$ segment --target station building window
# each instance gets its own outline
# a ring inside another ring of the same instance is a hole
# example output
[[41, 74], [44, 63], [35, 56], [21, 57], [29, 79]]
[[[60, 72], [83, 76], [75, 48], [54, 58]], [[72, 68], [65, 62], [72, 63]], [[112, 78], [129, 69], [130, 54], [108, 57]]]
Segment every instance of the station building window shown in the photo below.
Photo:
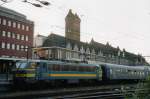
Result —
[[11, 25], [11, 21], [9, 19], [8, 24], [9, 28]]
[[13, 28], [17, 27], [16, 26], [16, 22], [13, 22]]
[[21, 26], [19, 22], [17, 25], [18, 30], [19, 29], [20, 29]]
[[11, 38], [9, 37], [11, 37], [11, 32], [7, 32], [7, 37]]
[[18, 50], [20, 50], [20, 45], [17, 45], [16, 48]]
[[25, 50], [27, 53], [28, 49], [28, 46], [25, 46]]
[[15, 44], [12, 44], [12, 50], [15, 50]]
[[2, 42], [1, 47], [1, 48], [5, 48], [5, 42]]
[[24, 51], [24, 47], [25, 46], [21, 45], [21, 51]]
[[12, 38], [15, 38], [15, 33], [12, 33]]
[[3, 19], [3, 25], [6, 25], [6, 19]]
[[29, 31], [29, 26], [26, 26], [26, 31]]
[[29, 38], [28, 37], [27, 35], [25, 38], [27, 42]]
[[21, 40], [24, 40], [24, 35], [21, 35]]
[[2, 36], [6, 36], [6, 31], [2, 31]]
[[20, 37], [20, 34], [17, 34], [17, 38], [19, 41]]
[[25, 28], [24, 24], [23, 26], [22, 24], [22, 30], [26, 29]]
[[10, 43], [7, 43], [7, 49], [10, 49]]
[[0, 17], [0, 25], [2, 23], [2, 19]]

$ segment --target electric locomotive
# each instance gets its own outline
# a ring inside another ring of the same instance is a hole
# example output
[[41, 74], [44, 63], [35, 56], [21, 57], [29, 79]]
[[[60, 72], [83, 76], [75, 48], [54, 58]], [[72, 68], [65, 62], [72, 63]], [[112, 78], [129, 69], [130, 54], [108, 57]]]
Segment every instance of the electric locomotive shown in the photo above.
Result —
[[31, 83], [42, 82], [57, 83], [61, 82], [62, 83], [78, 83], [84, 81], [92, 81], [101, 80], [102, 78], [102, 70], [100, 66], [95, 64], [79, 63], [71, 63], [59, 61], [40, 60], [39, 60], [28, 60], [24, 61], [21, 61], [16, 64], [16, 70], [15, 68], [13, 75], [14, 73], [14, 82], [17, 83], [19, 82], [24, 83]]

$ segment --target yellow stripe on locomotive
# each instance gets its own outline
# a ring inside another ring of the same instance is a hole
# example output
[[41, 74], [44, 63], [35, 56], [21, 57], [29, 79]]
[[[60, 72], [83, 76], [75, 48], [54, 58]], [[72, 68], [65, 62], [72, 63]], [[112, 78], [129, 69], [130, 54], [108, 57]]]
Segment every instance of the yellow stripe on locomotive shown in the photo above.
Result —
[[30, 73], [32, 74], [16, 74], [16, 77], [35, 77], [35, 73]]
[[54, 77], [96, 77], [96, 74], [50, 74], [47, 76]]

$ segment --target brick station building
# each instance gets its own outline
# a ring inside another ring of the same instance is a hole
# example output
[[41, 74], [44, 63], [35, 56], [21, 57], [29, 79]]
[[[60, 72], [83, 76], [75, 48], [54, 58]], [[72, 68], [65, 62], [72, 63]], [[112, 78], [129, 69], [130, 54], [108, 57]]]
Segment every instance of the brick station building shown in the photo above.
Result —
[[34, 25], [33, 21], [28, 20], [25, 15], [22, 14], [17, 12], [0, 6], [0, 57], [17, 58], [26, 58], [28, 56], [30, 58], [32, 53], [31, 53], [30, 49], [33, 45], [33, 39]]
[[[143, 56], [134, 54], [127, 51], [125, 49], [121, 50], [120, 49], [119, 47], [116, 48], [112, 46], [107, 42], [107, 44], [104, 44], [97, 42], [93, 39], [88, 43], [80, 41], [80, 24], [81, 20], [77, 14], [72, 13], [72, 9], [71, 11], [70, 9], [65, 19], [65, 37], [52, 33], [47, 37], [40, 36], [36, 36], [40, 38], [36, 41], [37, 45], [36, 47], [39, 47], [39, 50], [36, 50], [37, 55], [34, 55], [38, 57], [37, 58], [41, 57], [42, 58], [48, 59], [67, 60], [74, 60], [85, 61], [85, 60], [89, 62], [99, 63], [100, 62], [117, 64], [130, 65], [137, 65], [148, 64]], [[38, 45], [40, 40], [41, 44], [40, 42], [41, 45]]]

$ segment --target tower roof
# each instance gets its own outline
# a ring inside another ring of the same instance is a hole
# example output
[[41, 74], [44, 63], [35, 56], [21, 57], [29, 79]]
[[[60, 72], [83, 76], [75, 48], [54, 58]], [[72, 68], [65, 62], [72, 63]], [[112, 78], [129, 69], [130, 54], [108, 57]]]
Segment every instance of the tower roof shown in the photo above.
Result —
[[72, 13], [72, 9], [69, 9], [69, 11], [66, 17], [73, 17], [75, 15]]

